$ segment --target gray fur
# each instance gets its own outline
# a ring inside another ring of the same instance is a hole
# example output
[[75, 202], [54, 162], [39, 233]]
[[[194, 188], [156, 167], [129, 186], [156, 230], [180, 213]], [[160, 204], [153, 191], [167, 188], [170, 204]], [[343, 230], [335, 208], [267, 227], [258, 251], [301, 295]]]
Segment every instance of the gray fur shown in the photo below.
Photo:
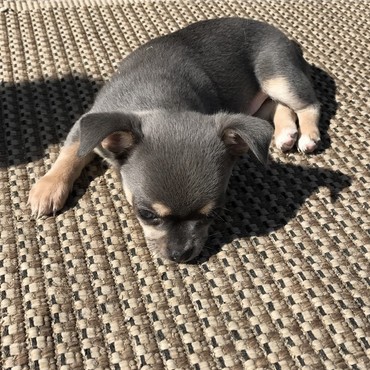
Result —
[[[94, 149], [120, 167], [125, 186], [134, 194], [134, 210], [142, 208], [150, 209], [152, 202], [160, 202], [171, 208], [171, 216], [154, 224], [156, 228], [167, 231], [167, 256], [176, 260], [188, 260], [198, 255], [201, 249], [209, 222], [197, 221], [199, 209], [212, 200], [216, 206], [221, 205], [236, 155], [241, 154], [249, 148], [261, 162], [266, 162], [273, 129], [268, 122], [243, 114], [247, 105], [260, 89], [261, 80], [276, 76], [285, 76], [290, 80], [294, 78], [301, 97], [309, 103], [315, 98], [305, 82], [299, 77], [306, 66], [298, 47], [275, 28], [264, 23], [238, 18], [226, 18], [198, 22], [172, 34], [155, 39], [142, 46], [126, 58], [119, 67], [117, 72], [99, 93], [91, 110], [77, 122], [69, 134], [66, 145], [80, 139], [80, 153], [81, 157]], [[137, 144], [128, 154], [117, 156], [102, 151], [98, 143], [115, 131], [131, 131], [134, 135]]]

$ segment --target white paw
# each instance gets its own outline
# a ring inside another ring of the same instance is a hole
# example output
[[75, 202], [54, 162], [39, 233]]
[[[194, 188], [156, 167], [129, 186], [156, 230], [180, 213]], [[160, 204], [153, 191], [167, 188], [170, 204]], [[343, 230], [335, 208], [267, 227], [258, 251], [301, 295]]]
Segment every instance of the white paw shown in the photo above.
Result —
[[298, 132], [297, 128], [293, 127], [284, 127], [275, 138], [275, 143], [277, 148], [283, 151], [287, 151], [291, 149], [295, 144], [298, 136]]
[[29, 195], [28, 203], [31, 207], [32, 215], [38, 217], [50, 214], [54, 214], [63, 207], [67, 199], [71, 189], [71, 185], [60, 179], [59, 177], [51, 175], [46, 175], [37, 181], [37, 182], [32, 188]]
[[316, 137], [317, 138], [311, 138], [310, 136], [306, 135], [302, 135], [299, 139], [298, 144], [298, 148], [300, 152], [305, 153], [310, 153], [314, 151], [317, 147], [317, 145], [320, 139]]

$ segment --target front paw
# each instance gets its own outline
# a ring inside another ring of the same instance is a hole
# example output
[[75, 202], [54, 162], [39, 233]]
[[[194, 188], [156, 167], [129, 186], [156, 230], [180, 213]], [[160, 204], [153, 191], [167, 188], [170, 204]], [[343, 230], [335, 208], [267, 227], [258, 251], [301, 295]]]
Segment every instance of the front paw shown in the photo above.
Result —
[[298, 135], [298, 131], [296, 127], [285, 127], [277, 134], [275, 134], [275, 143], [276, 147], [282, 151], [288, 151], [293, 148], [297, 140]]
[[311, 153], [316, 150], [317, 147], [320, 140], [320, 134], [318, 130], [313, 130], [312, 132], [308, 133], [302, 133], [298, 141], [298, 148], [300, 152], [305, 153]]
[[30, 205], [33, 216], [39, 217], [45, 215], [54, 214], [64, 206], [70, 192], [72, 185], [58, 177], [51, 174], [47, 174], [38, 180], [31, 190], [29, 194], [28, 204]]

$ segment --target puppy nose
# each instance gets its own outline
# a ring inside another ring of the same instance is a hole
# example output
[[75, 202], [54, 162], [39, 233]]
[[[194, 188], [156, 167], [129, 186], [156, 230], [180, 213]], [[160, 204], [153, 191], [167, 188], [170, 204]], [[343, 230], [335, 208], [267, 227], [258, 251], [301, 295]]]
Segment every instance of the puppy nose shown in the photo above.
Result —
[[173, 251], [171, 254], [171, 259], [176, 262], [180, 262], [182, 254], [178, 251]]
[[173, 261], [178, 263], [182, 261], [186, 261], [192, 256], [193, 252], [193, 248], [190, 248], [190, 249], [184, 252], [181, 252], [177, 250], [172, 251], [171, 256], [171, 258]]

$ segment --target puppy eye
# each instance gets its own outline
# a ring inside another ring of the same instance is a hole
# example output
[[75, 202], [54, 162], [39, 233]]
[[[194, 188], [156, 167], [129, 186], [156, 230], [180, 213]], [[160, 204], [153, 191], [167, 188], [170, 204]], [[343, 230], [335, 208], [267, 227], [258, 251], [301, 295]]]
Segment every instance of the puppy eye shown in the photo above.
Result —
[[154, 213], [146, 209], [139, 209], [138, 212], [139, 216], [144, 220], [149, 220], [147, 221], [154, 220], [158, 219], [158, 216]]

